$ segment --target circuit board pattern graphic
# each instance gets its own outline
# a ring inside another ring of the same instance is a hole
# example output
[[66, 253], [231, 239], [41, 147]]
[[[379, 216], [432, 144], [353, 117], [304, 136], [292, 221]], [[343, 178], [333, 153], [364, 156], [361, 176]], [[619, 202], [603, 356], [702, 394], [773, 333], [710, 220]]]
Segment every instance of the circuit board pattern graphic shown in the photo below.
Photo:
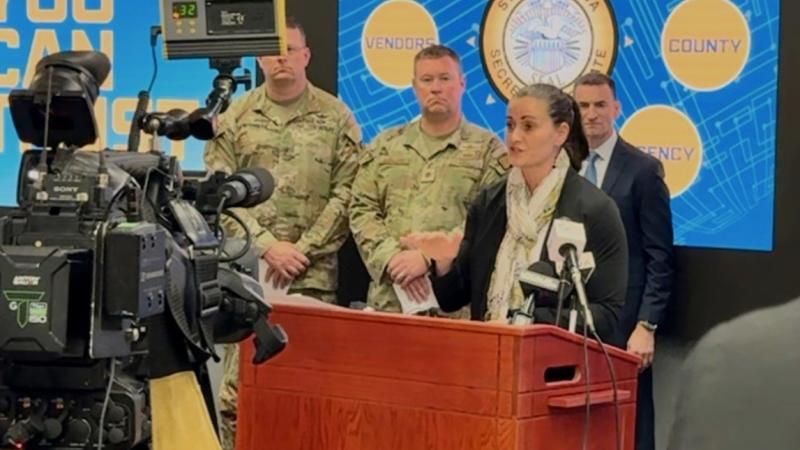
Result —
[[[751, 31], [751, 51], [747, 64], [737, 80], [718, 91], [698, 92], [689, 90], [671, 77], [661, 57], [661, 33], [667, 18], [679, 1], [635, 0], [612, 0], [611, 4], [618, 29], [618, 51], [613, 73], [623, 110], [618, 127], [640, 108], [657, 104], [671, 105], [686, 114], [698, 129], [705, 150], [699, 176], [688, 190], [672, 200], [675, 244], [685, 246], [759, 250], [771, 250], [773, 243], [779, 16], [780, 0], [737, 0], [733, 2], [745, 15]], [[361, 40], [365, 21], [382, 0], [340, 0], [338, 88], [340, 97], [353, 109], [368, 142], [383, 129], [414, 119], [419, 113], [412, 88], [398, 90], [386, 87], [371, 75], [362, 56]], [[467, 78], [467, 91], [463, 107], [468, 120], [486, 127], [503, 137], [506, 105], [487, 80], [480, 54], [480, 24], [489, 2], [470, 0], [418, 0], [434, 18], [439, 30], [440, 41], [456, 50], [462, 58]]]

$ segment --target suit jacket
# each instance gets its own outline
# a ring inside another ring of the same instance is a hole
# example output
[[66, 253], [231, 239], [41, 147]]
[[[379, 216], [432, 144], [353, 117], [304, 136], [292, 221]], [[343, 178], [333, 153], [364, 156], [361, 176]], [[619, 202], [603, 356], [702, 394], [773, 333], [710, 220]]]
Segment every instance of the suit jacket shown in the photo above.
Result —
[[628, 288], [620, 323], [618, 341], [623, 346], [639, 320], [657, 324], [661, 322], [672, 290], [674, 267], [673, 234], [669, 193], [664, 180], [664, 171], [661, 163], [655, 158], [641, 151], [619, 138], [613, 151], [602, 185], [602, 190], [612, 198], [618, 207], [624, 226], [628, 245], [629, 261]]
[[[565, 217], [584, 224], [587, 236], [586, 250], [594, 253], [596, 268], [586, 287], [587, 295], [597, 331], [603, 340], [608, 340], [616, 327], [624, 300], [626, 289], [628, 255], [623, 226], [614, 202], [600, 190], [570, 169], [565, 180], [555, 212], [554, 218]], [[441, 307], [446, 311], [454, 311], [470, 303], [472, 320], [483, 320], [487, 309], [487, 293], [497, 254], [507, 228], [506, 199], [506, 180], [504, 179], [482, 191], [472, 205], [468, 214], [463, 241], [451, 271], [443, 277], [433, 277], [434, 291]], [[553, 296], [537, 300], [535, 322], [555, 323], [556, 302]], [[545, 246], [541, 260], [548, 260]]]

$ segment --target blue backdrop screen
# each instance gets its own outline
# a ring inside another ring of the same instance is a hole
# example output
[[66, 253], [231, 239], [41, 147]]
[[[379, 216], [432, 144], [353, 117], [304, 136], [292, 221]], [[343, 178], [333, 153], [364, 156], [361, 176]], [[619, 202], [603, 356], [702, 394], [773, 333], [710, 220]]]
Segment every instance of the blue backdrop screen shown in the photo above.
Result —
[[[779, 0], [686, 0], [682, 1], [594, 0], [340, 0], [338, 85], [341, 98], [353, 109], [368, 141], [384, 128], [412, 120], [419, 112], [411, 86], [411, 58], [422, 47], [436, 41], [453, 47], [462, 57], [468, 83], [463, 107], [467, 118], [504, 136], [506, 99], [521, 85], [536, 81], [550, 82], [571, 90], [574, 78], [592, 69], [612, 74], [623, 109], [617, 123], [623, 138], [663, 160], [671, 193], [676, 245], [761, 250], [773, 249]], [[67, 49], [97, 49], [110, 56], [113, 69], [96, 105], [100, 139], [91, 148], [124, 148], [137, 93], [147, 87], [153, 70], [149, 45], [149, 27], [160, 23], [157, 1], [97, 0], [0, 1], [0, 204], [13, 205], [20, 153], [28, 147], [17, 140], [8, 107], [8, 91], [28, 86], [36, 62], [44, 55]], [[163, 111], [178, 107], [189, 111], [197, 107], [209, 92], [214, 74], [205, 60], [165, 61], [160, 43], [157, 52], [159, 71], [149, 110]], [[161, 141], [165, 151], [180, 157], [184, 168], [201, 169], [203, 143], [192, 139], [181, 142]], [[143, 138], [141, 148], [151, 145]]]
[[663, 161], [672, 198], [675, 241], [677, 245], [739, 249], [771, 250], [773, 245], [779, 0], [690, 0], [680, 1], [632, 0], [594, 1], [585, 0], [340, 0], [338, 93], [354, 111], [368, 142], [384, 128], [412, 120], [420, 114], [410, 82], [413, 54], [433, 41], [454, 48], [461, 55], [468, 83], [463, 107], [467, 118], [504, 136], [506, 100], [520, 85], [538, 81], [550, 82], [571, 91], [574, 78], [593, 69], [612, 74], [623, 109], [617, 123], [622, 137]]

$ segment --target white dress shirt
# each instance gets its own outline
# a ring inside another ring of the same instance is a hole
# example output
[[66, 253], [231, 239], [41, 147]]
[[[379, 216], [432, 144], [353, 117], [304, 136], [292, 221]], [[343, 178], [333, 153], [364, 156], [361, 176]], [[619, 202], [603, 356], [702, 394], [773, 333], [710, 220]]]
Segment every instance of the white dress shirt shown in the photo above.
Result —
[[[595, 162], [595, 166], [597, 177], [597, 187], [601, 187], [614, 149], [616, 145], [618, 138], [616, 131], [613, 131], [611, 136], [597, 148], [590, 150], [597, 153], [598, 157]], [[589, 161], [589, 156], [582, 163], [580, 174], [581, 176], [585, 176]]]

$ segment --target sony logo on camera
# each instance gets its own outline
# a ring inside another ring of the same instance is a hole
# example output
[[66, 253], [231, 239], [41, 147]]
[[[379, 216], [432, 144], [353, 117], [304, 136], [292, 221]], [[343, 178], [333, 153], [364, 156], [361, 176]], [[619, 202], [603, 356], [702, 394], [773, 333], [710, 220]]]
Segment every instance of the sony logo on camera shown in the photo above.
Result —
[[54, 192], [59, 193], [75, 193], [79, 191], [80, 187], [78, 186], [61, 185], [57, 185], [53, 187]]
[[18, 275], [13, 278], [12, 284], [15, 286], [38, 286], [40, 281], [41, 276], [32, 276]]

